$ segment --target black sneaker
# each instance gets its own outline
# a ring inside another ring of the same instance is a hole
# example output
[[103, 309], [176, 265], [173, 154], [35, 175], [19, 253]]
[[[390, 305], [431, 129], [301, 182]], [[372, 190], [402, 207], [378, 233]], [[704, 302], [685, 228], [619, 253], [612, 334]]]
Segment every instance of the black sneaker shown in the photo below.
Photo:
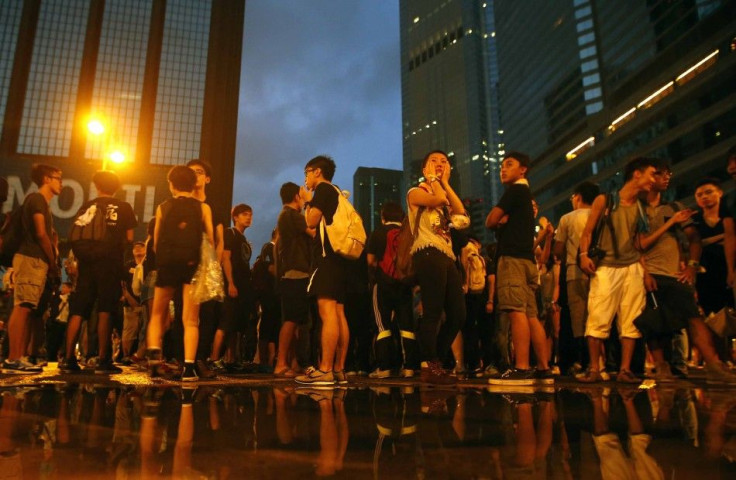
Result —
[[59, 362], [58, 369], [63, 373], [78, 373], [82, 370], [76, 358], [69, 359], [65, 359]]
[[94, 370], [94, 374], [117, 374], [122, 373], [122, 369], [114, 365], [111, 359], [106, 359], [100, 361], [96, 366]]
[[197, 360], [195, 364], [195, 369], [197, 374], [200, 378], [207, 379], [217, 378], [217, 373], [211, 369], [209, 367], [205, 361], [201, 360]]
[[530, 369], [525, 370], [513, 368], [508, 370], [498, 377], [493, 377], [489, 378], [488, 383], [492, 385], [527, 386], [533, 386], [536, 382], [534, 370]]
[[555, 381], [555, 376], [549, 368], [545, 370], [535, 370], [534, 373], [535, 384], [540, 385], [554, 385]]
[[200, 380], [196, 370], [196, 365], [192, 363], [185, 363], [181, 377], [181, 382], [194, 382]]

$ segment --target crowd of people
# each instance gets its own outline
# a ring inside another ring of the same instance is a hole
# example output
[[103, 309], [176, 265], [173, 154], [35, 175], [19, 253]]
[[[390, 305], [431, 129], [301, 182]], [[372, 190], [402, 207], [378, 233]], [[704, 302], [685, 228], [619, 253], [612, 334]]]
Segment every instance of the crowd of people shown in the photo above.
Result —
[[[638, 385], [646, 372], [660, 382], [671, 382], [702, 362], [709, 382], [736, 384], [728, 338], [733, 321], [736, 229], [717, 178], [704, 178], [695, 184], [696, 210], [666, 199], [673, 169], [665, 159], [638, 157], [626, 162], [618, 191], [602, 192], [592, 182], [582, 182], [571, 194], [572, 211], [554, 222], [540, 217], [529, 185], [530, 157], [520, 152], [507, 152], [499, 169], [505, 192], [488, 214], [484, 226], [494, 231], [496, 242], [485, 246], [471, 234], [469, 214], [450, 182], [452, 167], [445, 153], [436, 149], [425, 156], [419, 183], [406, 192], [407, 213], [395, 202], [383, 202], [382, 225], [359, 243], [358, 255], [346, 254], [339, 244], [346, 196], [332, 181], [337, 164], [328, 156], [317, 156], [306, 163], [303, 183], [286, 182], [279, 191], [283, 207], [270, 238], [251, 267], [253, 248], [244, 233], [253, 221], [253, 209], [244, 203], [233, 206], [229, 215], [216, 207], [206, 193], [213, 174], [209, 163], [198, 159], [172, 168], [167, 175], [171, 197], [158, 206], [143, 241], [133, 241], [137, 220], [130, 205], [114, 196], [122, 185], [116, 173], [101, 170], [92, 177], [98, 196], [82, 205], [63, 243], [70, 250], [63, 257], [48, 202], [62, 190], [62, 172], [54, 166], [35, 164], [30, 175], [38, 189], [4, 219], [2, 253], [8, 268], [2, 285], [12, 293], [12, 308], [4, 326], [8, 344], [2, 365], [3, 373], [39, 373], [47, 361], [58, 361], [61, 372], [74, 373], [88, 367], [101, 374], [121, 373], [120, 363], [147, 369], [152, 377], [177, 378], [185, 382], [226, 374], [267, 373], [305, 385], [330, 386], [348, 383], [351, 376], [420, 378], [424, 383], [451, 384], [468, 377], [487, 378], [490, 385], [551, 385], [562, 372], [585, 384], [611, 380]], [[727, 172], [736, 176], [736, 149], [728, 151]]]

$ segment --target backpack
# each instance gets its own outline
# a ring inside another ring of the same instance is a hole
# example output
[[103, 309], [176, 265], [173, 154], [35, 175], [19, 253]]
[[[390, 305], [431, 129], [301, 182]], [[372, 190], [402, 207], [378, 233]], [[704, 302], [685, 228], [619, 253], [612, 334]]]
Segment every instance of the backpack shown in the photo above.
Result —
[[22, 205], [11, 212], [4, 215], [2, 224], [0, 227], [0, 266], [8, 267], [12, 266], [12, 261], [13, 257], [18, 250], [21, 244], [24, 230], [23, 223], [23, 208]]
[[327, 226], [324, 215], [320, 224], [322, 243], [322, 256], [326, 256], [324, 244], [325, 229], [329, 238], [330, 244], [334, 252], [346, 258], [355, 260], [360, 257], [365, 246], [367, 236], [360, 216], [341, 191], [337, 186], [333, 185], [338, 193], [338, 204], [331, 224]]
[[107, 222], [104, 202], [94, 202], [86, 208], [84, 206], [78, 211], [69, 233], [69, 239], [71, 247], [77, 258], [85, 262], [97, 260], [104, 257], [110, 251], [110, 247], [107, 229]]
[[399, 243], [399, 236], [401, 227], [389, 229], [386, 234], [386, 245], [383, 256], [378, 264], [381, 271], [388, 277], [395, 280], [400, 280], [399, 276], [400, 272], [398, 272], [396, 262]]
[[467, 258], [466, 272], [468, 283], [468, 293], [481, 293], [485, 287], [486, 281], [486, 274], [485, 261], [474, 248], [469, 254]]
[[395, 278], [406, 283], [413, 283], [414, 272], [411, 252], [411, 248], [418, 233], [419, 223], [420, 217], [425, 207], [419, 207], [415, 216], [414, 229], [411, 228], [408, 215], [403, 220], [401, 226], [398, 230], [397, 239], [397, 245], [395, 257]]
[[198, 265], [200, 260], [200, 250], [202, 242], [203, 228], [201, 204], [198, 200], [188, 197], [167, 199], [161, 206], [161, 224], [159, 228], [159, 236], [156, 251], [156, 258], [157, 266], [187, 265], [192, 266]]

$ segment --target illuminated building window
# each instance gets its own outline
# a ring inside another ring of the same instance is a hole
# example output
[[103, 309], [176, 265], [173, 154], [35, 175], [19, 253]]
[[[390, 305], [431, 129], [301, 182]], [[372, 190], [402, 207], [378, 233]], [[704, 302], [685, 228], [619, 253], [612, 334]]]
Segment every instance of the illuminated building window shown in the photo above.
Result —
[[77, 88], [83, 53], [86, 23], [77, 20], [88, 17], [89, 2], [70, 2], [63, 0], [46, 0], [41, 3], [25, 102], [19, 137], [18, 153], [57, 156], [65, 156], [69, 154], [77, 96]]
[[584, 141], [580, 144], [571, 150], [566, 154], [566, 159], [569, 161], [575, 158], [583, 153], [595, 145], [595, 141], [594, 137], [590, 137]]
[[642, 109], [648, 108], [657, 103], [663, 99], [674, 91], [674, 82], [670, 82], [665, 85], [657, 90], [640, 102], [637, 106], [637, 108]]
[[676, 85], [681, 86], [692, 80], [692, 79], [715, 64], [718, 58], [719, 50], [715, 50], [700, 60], [676, 77]]

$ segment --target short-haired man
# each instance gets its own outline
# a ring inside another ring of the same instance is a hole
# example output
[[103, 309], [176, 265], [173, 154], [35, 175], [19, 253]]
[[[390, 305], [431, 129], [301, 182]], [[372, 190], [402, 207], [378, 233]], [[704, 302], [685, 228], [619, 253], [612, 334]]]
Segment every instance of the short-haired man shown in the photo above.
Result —
[[[591, 212], [580, 240], [580, 268], [591, 277], [588, 305], [588, 317], [585, 330], [590, 358], [590, 364], [587, 372], [576, 378], [583, 383], [601, 382], [600, 363], [601, 343], [609, 337], [613, 319], [617, 316], [617, 323], [622, 349], [620, 366], [617, 381], [623, 383], [637, 383], [641, 381], [631, 372], [631, 363], [636, 341], [641, 335], [634, 322], [644, 309], [645, 303], [644, 270], [636, 244], [637, 234], [648, 231], [648, 223], [638, 196], [648, 193], [653, 186], [655, 169], [650, 158], [638, 157], [626, 163], [624, 171], [624, 185], [613, 197], [610, 206], [608, 200], [609, 196], [604, 194], [598, 195], [592, 205]], [[592, 244], [592, 233], [599, 219], [608, 212], [607, 228], [603, 228], [599, 242], [600, 247], [605, 253], [598, 266], [589, 255]]]
[[38, 192], [29, 194], [23, 204], [23, 233], [21, 243], [13, 258], [14, 284], [14, 305], [8, 323], [9, 350], [7, 359], [2, 364], [3, 373], [27, 374], [40, 372], [41, 368], [37, 367], [23, 357], [29, 340], [29, 318], [32, 311], [38, 308], [48, 277], [60, 278], [60, 271], [57, 261], [57, 253], [51, 238], [55, 235], [49, 203], [54, 196], [59, 195], [62, 189], [62, 171], [56, 167], [43, 164], [34, 164], [30, 176], [38, 188]]
[[308, 228], [302, 210], [308, 193], [300, 191], [304, 188], [288, 181], [281, 186], [280, 195], [283, 206], [277, 222], [276, 262], [281, 304], [282, 325], [280, 330], [277, 356], [274, 374], [278, 377], [291, 378], [296, 375], [291, 366], [295, 364], [294, 342], [298, 326], [307, 324], [309, 320], [310, 302], [307, 291], [310, 274], [312, 270], [312, 241], [316, 230]]
[[311, 277], [308, 289], [309, 294], [317, 297], [319, 314], [322, 321], [321, 342], [321, 356], [318, 368], [310, 370], [304, 375], [295, 378], [298, 383], [317, 385], [331, 385], [335, 383], [347, 383], [344, 367], [349, 341], [349, 331], [344, 306], [346, 297], [345, 278], [346, 260], [333, 251], [326, 230], [317, 228], [322, 220], [329, 226], [337, 209], [340, 192], [331, 182], [335, 172], [335, 162], [329, 157], [321, 155], [311, 159], [305, 166], [305, 186], [311, 195], [303, 189], [299, 192], [308, 204], [305, 213], [306, 222], [308, 227], [317, 229], [318, 242], [322, 255], [317, 255], [315, 269]]
[[[251, 225], [253, 212], [251, 206], [244, 204], [236, 204], [231, 211], [233, 226], [226, 229], [224, 233], [224, 246], [222, 258], [222, 262], [225, 279], [226, 296], [223, 308], [223, 313], [218, 324], [210, 356], [211, 361], [210, 365], [214, 370], [222, 372], [227, 364], [234, 364], [237, 338], [238, 332], [245, 332], [247, 336], [246, 341], [251, 352], [255, 350], [255, 336], [257, 336], [257, 325], [251, 325], [253, 321], [253, 304], [254, 300], [252, 292], [250, 262], [253, 248], [246, 238], [244, 232]], [[227, 350], [225, 361], [221, 360], [224, 345]]]
[[[122, 293], [121, 282], [125, 281], [124, 264], [124, 257], [126, 249], [133, 240], [133, 230], [137, 225], [137, 220], [130, 204], [113, 197], [121, 185], [119, 178], [113, 171], [97, 171], [92, 178], [98, 193], [98, 197], [83, 204], [79, 212], [86, 215], [96, 208], [94, 215], [103, 215], [106, 225], [106, 238], [99, 242], [103, 248], [96, 248], [96, 252], [74, 251], [78, 261], [78, 270], [79, 274], [76, 287], [70, 298], [70, 315], [67, 329], [65, 359], [58, 367], [63, 372], [72, 373], [80, 370], [75, 357], [75, 346], [83, 318], [89, 319], [96, 303], [98, 316], [97, 327], [100, 360], [95, 368], [95, 372], [103, 374], [120, 373], [121, 369], [113, 365], [111, 346], [111, 314], [117, 310]], [[88, 244], [88, 248], [97, 247]], [[81, 248], [73, 245], [73, 249]], [[82, 221], [79, 216], [77, 222]]]
[[[497, 378], [490, 378], [488, 383], [502, 385], [533, 385], [538, 382], [548, 384], [554, 381], [549, 370], [545, 331], [538, 318], [535, 291], [538, 287], [538, 272], [533, 251], [535, 235], [535, 225], [532, 198], [527, 176], [530, 165], [529, 156], [519, 152], [508, 152], [502, 161], [500, 175], [501, 181], [507, 188], [499, 202], [486, 217], [486, 228], [497, 229], [498, 243], [497, 281], [498, 311], [508, 313], [511, 324], [511, 339], [515, 354], [515, 366]], [[530, 344], [533, 348], [538, 362], [537, 372], [530, 368]]]
[[[663, 202], [662, 195], [668, 188], [672, 173], [669, 162], [662, 159], [653, 159], [656, 169], [654, 176], [655, 182], [647, 197], [647, 212], [651, 234], [640, 234], [639, 242], [645, 257], [648, 278], [645, 282], [655, 297], [666, 328], [647, 335], [647, 344], [655, 362], [657, 382], [674, 381], [669, 364], [665, 361], [664, 350], [670, 348], [673, 332], [689, 327], [691, 340], [701, 352], [706, 362], [708, 382], [723, 383], [736, 383], [736, 376], [725, 367], [718, 358], [710, 331], [704, 322], [695, 300], [694, 286], [702, 249], [699, 233], [690, 218], [695, 212], [686, 208], [680, 202]], [[676, 228], [680, 228], [686, 235], [689, 247], [689, 259], [685, 268], [680, 269], [680, 248]]]
[[577, 263], [577, 255], [580, 239], [590, 214], [592, 204], [599, 193], [599, 186], [587, 180], [576, 187], [570, 199], [574, 210], [562, 216], [555, 236], [554, 253], [558, 259], [566, 258], [566, 271], [567, 295], [573, 336], [575, 343], [575, 358], [574, 373], [580, 373], [583, 363], [585, 322], [587, 315], [587, 306], [590, 283], [590, 277], [580, 269]]
[[133, 245], [133, 260], [127, 263], [125, 267], [125, 278], [123, 286], [123, 326], [121, 338], [123, 363], [129, 363], [132, 348], [135, 341], [138, 337], [144, 322], [145, 316], [144, 306], [143, 306], [139, 291], [137, 295], [133, 288], [134, 278], [137, 270], [142, 275], [143, 262], [146, 255], [146, 247], [145, 242], [135, 242]]
[[[413, 377], [418, 365], [416, 338], [412, 312], [412, 287], [398, 280], [391, 275], [391, 267], [395, 268], [395, 264], [391, 262], [386, 266], [382, 261], [388, 248], [395, 253], [395, 244], [392, 249], [386, 240], [390, 237], [398, 242], [397, 234], [405, 215], [400, 205], [390, 201], [383, 204], [381, 211], [381, 226], [372, 233], [367, 242], [367, 254], [366, 258], [372, 280], [371, 292], [374, 317], [377, 331], [375, 341], [376, 370], [368, 375], [372, 378], [385, 378], [391, 375], [392, 362], [395, 357], [392, 346], [396, 343], [392, 337], [392, 323], [398, 327], [403, 356], [403, 367], [400, 373], [402, 377]], [[383, 269], [388, 268], [388, 272]]]

